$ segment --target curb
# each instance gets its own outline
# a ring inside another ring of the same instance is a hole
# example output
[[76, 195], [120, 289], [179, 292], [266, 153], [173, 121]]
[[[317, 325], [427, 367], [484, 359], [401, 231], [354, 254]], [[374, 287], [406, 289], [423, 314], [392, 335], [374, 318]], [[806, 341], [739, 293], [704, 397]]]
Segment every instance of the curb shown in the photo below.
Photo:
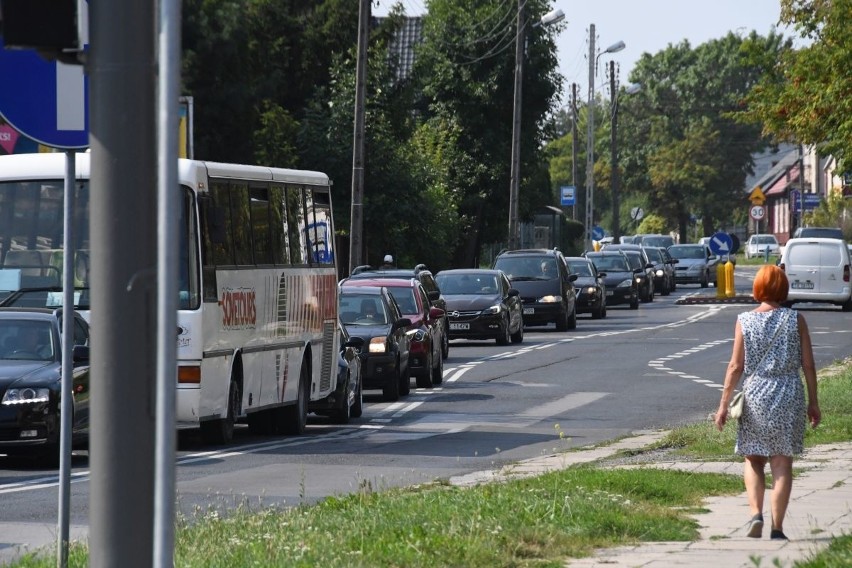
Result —
[[688, 305], [711, 304], [759, 304], [752, 296], [736, 296], [729, 298], [719, 298], [708, 296], [693, 296], [679, 299], [674, 303], [677, 305]]

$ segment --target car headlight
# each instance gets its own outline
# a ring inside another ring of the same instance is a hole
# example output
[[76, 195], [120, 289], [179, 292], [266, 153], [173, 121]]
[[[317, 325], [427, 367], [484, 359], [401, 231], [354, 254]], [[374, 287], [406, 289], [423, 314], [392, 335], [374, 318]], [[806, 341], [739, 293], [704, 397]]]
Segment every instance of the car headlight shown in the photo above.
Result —
[[631, 287], [633, 283], [633, 279], [627, 279], [620, 282], [617, 286], [618, 288], [629, 287]]
[[374, 337], [370, 339], [369, 349], [369, 353], [386, 353], [388, 349], [387, 348], [387, 342], [385, 337]]
[[411, 337], [411, 339], [418, 342], [422, 342], [426, 337], [426, 333], [423, 329], [418, 328], [418, 329], [410, 330], [406, 333]]
[[664, 276], [664, 272], [662, 269], [658, 269], [657, 271], [656, 269], [655, 275], [658, 277], [662, 277]]
[[485, 309], [481, 313], [484, 315], [493, 315], [500, 314], [503, 310], [502, 305], [498, 304]]
[[597, 292], [597, 288], [595, 287], [589, 287], [585, 289], [585, 292], [590, 295], [595, 295]]
[[543, 303], [556, 303], [560, 301], [560, 297], [553, 295], [548, 295], [538, 299], [538, 302]]
[[13, 388], [7, 390], [2, 400], [2, 405], [10, 405], [31, 404], [48, 402], [49, 398], [49, 389], [45, 388], [33, 388], [28, 387], [24, 388]]

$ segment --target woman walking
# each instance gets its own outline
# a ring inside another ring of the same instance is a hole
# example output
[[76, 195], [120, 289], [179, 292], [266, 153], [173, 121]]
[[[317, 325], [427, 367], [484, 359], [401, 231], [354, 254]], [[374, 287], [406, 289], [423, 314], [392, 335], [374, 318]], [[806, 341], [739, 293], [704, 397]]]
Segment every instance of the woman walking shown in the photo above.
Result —
[[[738, 426], [735, 453], [745, 457], [744, 478], [752, 517], [748, 524], [747, 536], [760, 539], [763, 529], [763, 505], [766, 486], [765, 465], [769, 464], [773, 479], [771, 502], [771, 539], [788, 540], [783, 531], [783, 523], [791, 493], [793, 456], [803, 452], [806, 416], [813, 428], [819, 424], [821, 416], [817, 398], [817, 381], [811, 342], [806, 321], [798, 312], [780, 305], [786, 301], [789, 287], [787, 276], [778, 266], [766, 265], [758, 271], [753, 284], [753, 297], [761, 303], [756, 309], [738, 315], [732, 355], [728, 365], [721, 400], [714, 420], [720, 432], [728, 419], [728, 405], [735, 387], [745, 370], [746, 376], [742, 387], [745, 397], [745, 404]], [[807, 407], [799, 370], [803, 369], [807, 390]]]

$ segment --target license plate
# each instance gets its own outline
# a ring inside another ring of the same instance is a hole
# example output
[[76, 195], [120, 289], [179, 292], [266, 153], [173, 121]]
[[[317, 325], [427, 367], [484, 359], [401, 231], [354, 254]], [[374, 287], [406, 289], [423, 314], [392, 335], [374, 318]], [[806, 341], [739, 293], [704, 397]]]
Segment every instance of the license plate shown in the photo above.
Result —
[[814, 283], [809, 281], [802, 282], [800, 281], [795, 281], [791, 283], [791, 289], [814, 289]]
[[523, 309], [523, 314], [526, 315], [530, 314], [534, 314], [535, 312], [534, 308], [530, 307]]
[[470, 324], [468, 323], [450, 323], [450, 329], [453, 330], [469, 330], [470, 328]]
[[614, 295], [614, 291], [609, 290], [606, 292], [606, 296], [612, 296]]

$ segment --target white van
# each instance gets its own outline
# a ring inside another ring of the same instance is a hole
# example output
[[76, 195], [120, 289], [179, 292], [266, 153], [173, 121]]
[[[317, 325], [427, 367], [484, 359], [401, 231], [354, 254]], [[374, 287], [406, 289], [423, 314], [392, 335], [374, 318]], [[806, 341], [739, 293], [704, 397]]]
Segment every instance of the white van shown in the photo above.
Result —
[[794, 238], [787, 241], [779, 266], [786, 272], [790, 286], [788, 298], [788, 305], [797, 302], [823, 302], [842, 306], [843, 311], [852, 311], [852, 285], [850, 281], [850, 252], [843, 240], [829, 238]]

